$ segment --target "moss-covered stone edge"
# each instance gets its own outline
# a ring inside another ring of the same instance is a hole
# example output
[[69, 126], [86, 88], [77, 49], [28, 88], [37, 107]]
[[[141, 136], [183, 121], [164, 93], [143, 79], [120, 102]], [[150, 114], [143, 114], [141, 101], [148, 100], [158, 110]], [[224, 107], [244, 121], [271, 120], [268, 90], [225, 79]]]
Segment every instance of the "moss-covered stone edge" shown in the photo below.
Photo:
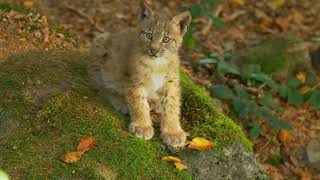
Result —
[[208, 137], [212, 140], [217, 143], [218, 147], [226, 144], [231, 143], [239, 142], [243, 144], [251, 151], [252, 149], [252, 144], [246, 137], [239, 125], [238, 125], [232, 120], [230, 118], [219, 112], [217, 110], [211, 97], [207, 95], [207, 93], [199, 87], [194, 84], [184, 73], [181, 73], [182, 96], [183, 98], [182, 112], [183, 116], [187, 119], [189, 124], [187, 127], [188, 131], [192, 132], [192, 136], [201, 136]]

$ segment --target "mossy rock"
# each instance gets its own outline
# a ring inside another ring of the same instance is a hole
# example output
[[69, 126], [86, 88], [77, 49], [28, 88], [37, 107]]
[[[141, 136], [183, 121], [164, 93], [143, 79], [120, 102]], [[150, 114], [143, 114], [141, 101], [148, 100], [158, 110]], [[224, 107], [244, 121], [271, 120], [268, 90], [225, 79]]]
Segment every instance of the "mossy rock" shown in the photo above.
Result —
[[236, 60], [236, 64], [243, 68], [249, 65], [256, 64], [260, 65], [262, 72], [272, 75], [275, 79], [280, 80], [286, 80], [291, 77], [294, 76], [297, 71], [303, 71], [312, 74], [312, 69], [311, 64], [307, 57], [307, 51], [299, 50], [300, 49], [295, 47], [301, 45], [301, 40], [292, 35], [285, 35], [281, 36], [275, 36], [267, 38], [259, 43], [251, 47], [246, 48], [240, 51], [239, 56]]
[[[195, 177], [193, 164], [189, 163], [189, 171], [180, 171], [176, 169], [169, 163], [160, 160], [162, 156], [171, 155], [179, 156], [187, 163], [189, 158], [199, 155], [199, 151], [183, 150], [175, 155], [162, 143], [158, 131], [152, 140], [148, 141], [134, 136], [127, 131], [129, 117], [114, 111], [111, 106], [88, 87], [87, 66], [88, 56], [80, 52], [38, 51], [14, 55], [4, 60], [0, 60], [0, 123], [0, 167], [15, 179], [121, 179], [189, 179]], [[214, 151], [207, 151], [214, 154], [215, 158], [223, 160], [224, 156], [220, 156], [224, 149], [229, 148], [236, 144], [242, 146], [244, 151], [250, 153], [252, 146], [240, 128], [231, 119], [216, 111], [211, 99], [198, 87], [191, 82], [186, 76], [182, 73], [183, 101], [183, 120], [184, 128], [194, 136], [204, 136], [209, 138], [217, 144]], [[85, 153], [79, 162], [72, 164], [63, 164], [58, 157], [65, 152], [75, 150], [80, 137], [91, 135], [97, 137], [97, 146], [91, 151]], [[253, 157], [246, 162], [255, 165], [255, 172], [263, 173]], [[240, 157], [239, 162], [244, 161]]]

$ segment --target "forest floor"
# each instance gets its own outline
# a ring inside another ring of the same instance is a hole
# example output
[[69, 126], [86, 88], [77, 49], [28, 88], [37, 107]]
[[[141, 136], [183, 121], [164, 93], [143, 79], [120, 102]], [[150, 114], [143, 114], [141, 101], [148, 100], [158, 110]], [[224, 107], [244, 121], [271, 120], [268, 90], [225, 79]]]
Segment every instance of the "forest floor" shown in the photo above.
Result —
[[[138, 6], [138, 1], [122, 0], [86, 0], [70, 1], [58, 0], [54, 1], [48, 0], [11, 0], [10, 2], [20, 3], [43, 14], [46, 18], [38, 21], [39, 29], [27, 34], [23, 29], [24, 24], [18, 27], [0, 25], [0, 46], [0, 58], [12, 53], [35, 48], [25, 41], [29, 39], [35, 39], [35, 43], [41, 43], [39, 47], [68, 49], [75, 45], [88, 51], [95, 32], [104, 31], [116, 32], [127, 27], [134, 27], [137, 23], [136, 18]], [[193, 37], [200, 46], [211, 52], [223, 53], [228, 46], [233, 46], [236, 51], [253, 45], [270, 36], [291, 33], [303, 40], [305, 50], [313, 49], [319, 45], [320, 29], [320, 4], [318, 0], [303, 1], [295, 0], [288, 0], [282, 5], [273, 4], [267, 0], [258, 1], [248, 0], [242, 6], [240, 2], [244, 1], [229, 0], [221, 3], [215, 8], [213, 13], [225, 21], [225, 29], [216, 29], [208, 18], [199, 18], [195, 19], [197, 27], [194, 31]], [[289, 132], [290, 139], [282, 142], [277, 135], [265, 127], [267, 133], [253, 141], [255, 155], [274, 180], [291, 179], [316, 180], [320, 179], [320, 172], [312, 169], [306, 163], [306, 145], [313, 140], [320, 142], [320, 111], [312, 110], [306, 103], [297, 109], [280, 100], [283, 111], [279, 118], [291, 124]], [[206, 68], [194, 68], [193, 63], [204, 57], [199, 50], [185, 48], [182, 52], [182, 66], [193, 81], [205, 89], [215, 83], [216, 77]], [[180, 4], [195, 2], [195, 0], [154, 1], [153, 5], [171, 14], [176, 14]], [[25, 33], [26, 39], [18, 39], [13, 35], [2, 37], [4, 31], [9, 32]], [[37, 14], [22, 16], [11, 14], [15, 18], [24, 18], [29, 21], [28, 30], [32, 30], [33, 26], [29, 26], [30, 22], [34, 20]], [[273, 158], [281, 162], [271, 165], [269, 160]], [[47, 21], [57, 26], [49, 27]]]

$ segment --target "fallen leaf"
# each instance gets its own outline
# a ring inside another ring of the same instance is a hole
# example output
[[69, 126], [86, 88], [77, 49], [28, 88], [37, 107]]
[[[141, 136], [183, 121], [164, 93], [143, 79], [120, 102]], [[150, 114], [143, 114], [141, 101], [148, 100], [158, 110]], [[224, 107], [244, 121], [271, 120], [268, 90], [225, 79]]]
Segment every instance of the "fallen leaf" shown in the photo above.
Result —
[[244, 0], [232, 0], [233, 2], [237, 4], [242, 6], [243, 5], [247, 2]]
[[186, 75], [190, 75], [191, 74], [191, 70], [186, 68], [183, 68], [183, 70]]
[[248, 25], [249, 27], [254, 29], [259, 32], [272, 33], [274, 33], [274, 30], [271, 29], [271, 25], [273, 24], [273, 20], [269, 17], [264, 12], [260, 10], [255, 10], [255, 17], [259, 19], [259, 23], [258, 24], [254, 23]]
[[300, 179], [301, 180], [312, 180], [311, 176], [308, 174], [304, 174], [306, 175], [301, 176]]
[[245, 4], [246, 0], [231, 0], [229, 1], [231, 5], [236, 7], [239, 6], [243, 6]]
[[272, 23], [272, 19], [267, 16], [263, 16], [260, 18], [260, 22], [259, 25], [264, 28], [270, 27]]
[[304, 86], [300, 88], [299, 91], [300, 94], [305, 94], [311, 91], [312, 89], [312, 88], [308, 86]]
[[82, 137], [80, 140], [80, 142], [78, 146], [77, 147], [78, 152], [83, 153], [87, 151], [92, 149], [93, 148], [95, 143], [96, 143], [96, 138], [93, 136], [89, 136], [87, 137]]
[[26, 1], [22, 1], [24, 2], [22, 3], [24, 7], [29, 8], [29, 9], [33, 7], [34, 3], [32, 0], [24, 0]]
[[293, 9], [290, 18], [291, 16], [292, 21], [297, 24], [300, 25], [302, 25], [304, 21], [304, 17], [298, 10], [294, 9]]
[[186, 168], [188, 167], [184, 164], [182, 162], [179, 158], [171, 156], [168, 156], [164, 157], [160, 160], [171, 162], [173, 162], [177, 169], [182, 170], [188, 169]]
[[212, 148], [213, 148], [214, 145], [215, 144], [205, 138], [201, 137], [195, 137], [197, 138], [193, 138], [191, 142], [189, 143], [188, 148], [193, 149], [204, 150], [208, 150]]
[[175, 165], [177, 169], [182, 170], [186, 170], [188, 167], [184, 164], [180, 162], [175, 162], [174, 165]]
[[282, 31], [286, 31], [287, 30], [289, 26], [289, 22], [283, 17], [277, 17], [275, 20], [276, 25], [280, 27]]
[[238, 42], [245, 42], [246, 39], [245, 38], [244, 34], [239, 30], [235, 28], [230, 28], [227, 33], [227, 34]]
[[287, 0], [272, 0], [272, 2], [271, 3], [273, 8], [276, 9], [284, 5], [286, 1]]
[[296, 77], [300, 82], [304, 84], [306, 81], [306, 74], [303, 72], [298, 72], [296, 75]]
[[286, 130], [283, 130], [283, 129], [279, 131], [278, 135], [278, 139], [283, 143], [285, 143], [291, 140], [292, 139], [292, 135]]
[[163, 157], [161, 160], [165, 161], [174, 162], [181, 162], [181, 160], [179, 158], [171, 156], [165, 156], [167, 157]]
[[81, 158], [81, 153], [79, 152], [68, 152], [60, 156], [60, 160], [66, 163], [73, 163], [79, 161]]

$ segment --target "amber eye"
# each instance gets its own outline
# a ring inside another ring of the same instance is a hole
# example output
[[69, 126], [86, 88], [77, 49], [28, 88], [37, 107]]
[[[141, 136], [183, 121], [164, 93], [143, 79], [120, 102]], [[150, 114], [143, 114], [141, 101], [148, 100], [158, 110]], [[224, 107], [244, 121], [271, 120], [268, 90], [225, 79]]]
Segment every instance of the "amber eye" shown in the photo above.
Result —
[[146, 33], [146, 38], [151, 40], [153, 37], [154, 36], [150, 33]]
[[164, 37], [163, 39], [163, 43], [169, 43], [170, 41], [171, 40], [167, 37]]

